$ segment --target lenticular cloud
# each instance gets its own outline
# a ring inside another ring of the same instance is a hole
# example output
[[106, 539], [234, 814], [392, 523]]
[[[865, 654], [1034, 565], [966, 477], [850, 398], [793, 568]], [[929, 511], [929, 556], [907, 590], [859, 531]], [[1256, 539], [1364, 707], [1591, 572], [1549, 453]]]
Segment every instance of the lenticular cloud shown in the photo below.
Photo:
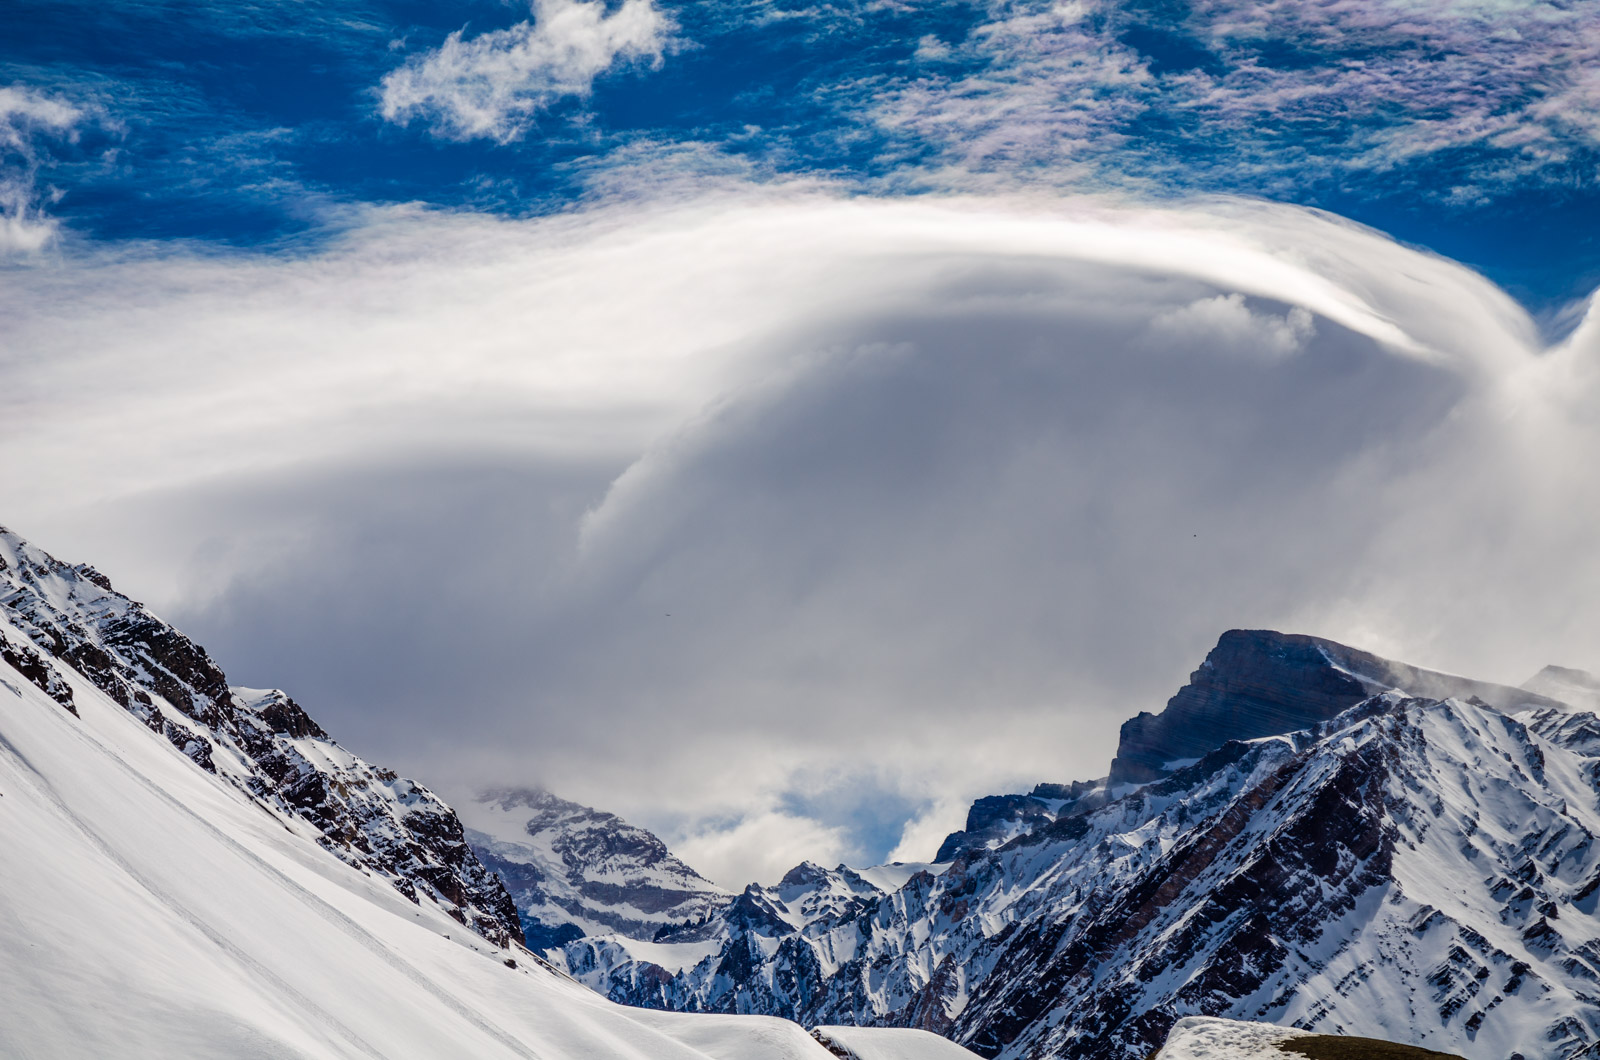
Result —
[[[1589, 541], [1600, 499], [1586, 456], [1598, 450], [1593, 328], [1546, 350], [1524, 310], [1471, 270], [1313, 211], [1226, 200], [1157, 209], [1102, 200], [934, 199], [886, 202], [771, 189], [665, 207], [621, 206], [527, 222], [386, 209], [317, 255], [74, 259], [71, 269], [22, 272], [0, 298], [11, 331], [0, 396], [0, 454], [40, 482], [7, 519], [119, 572], [118, 582], [196, 632], [243, 680], [276, 681], [324, 705], [325, 725], [359, 748], [435, 778], [533, 779], [693, 841], [712, 877], [738, 877], [717, 837], [761, 821], [827, 840], [840, 857], [879, 858], [896, 842], [800, 812], [811, 773], [945, 814], [966, 794], [1098, 774], [1122, 717], [1160, 704], [1226, 626], [1304, 629], [1431, 666], [1517, 683], [1550, 660], [1586, 666], [1600, 623], [1600, 566]], [[919, 835], [957, 824], [923, 819]]]

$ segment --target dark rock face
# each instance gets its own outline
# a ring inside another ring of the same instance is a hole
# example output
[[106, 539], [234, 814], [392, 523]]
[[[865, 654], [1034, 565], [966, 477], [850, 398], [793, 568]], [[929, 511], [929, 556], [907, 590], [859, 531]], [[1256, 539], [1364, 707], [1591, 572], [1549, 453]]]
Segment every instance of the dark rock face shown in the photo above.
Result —
[[424, 894], [481, 935], [504, 946], [522, 937], [515, 908], [500, 881], [473, 856], [456, 815], [427, 789], [369, 764], [336, 745], [296, 702], [280, 691], [230, 688], [223, 673], [202, 647], [111, 588], [109, 580], [87, 565], [68, 566], [0, 527], [0, 604], [10, 625], [30, 641], [19, 645], [7, 638], [0, 656], [71, 710], [73, 693], [65, 672], [75, 673], [168, 741], [198, 766], [241, 788], [272, 811], [289, 814], [316, 827], [323, 845], [343, 860], [381, 876], [414, 901]]
[[1110, 769], [1110, 784], [1143, 783], [1165, 776], [1173, 762], [1196, 758], [1232, 739], [1247, 740], [1293, 732], [1327, 720], [1371, 696], [1392, 689], [1423, 698], [1476, 698], [1500, 711], [1558, 706], [1562, 704], [1536, 693], [1417, 668], [1319, 638], [1260, 630], [1228, 630], [1160, 715], [1141, 713], [1122, 726], [1118, 751]]
[[78, 715], [71, 686], [57, 671], [52, 663], [31, 646], [15, 644], [0, 633], [0, 659], [74, 715]]

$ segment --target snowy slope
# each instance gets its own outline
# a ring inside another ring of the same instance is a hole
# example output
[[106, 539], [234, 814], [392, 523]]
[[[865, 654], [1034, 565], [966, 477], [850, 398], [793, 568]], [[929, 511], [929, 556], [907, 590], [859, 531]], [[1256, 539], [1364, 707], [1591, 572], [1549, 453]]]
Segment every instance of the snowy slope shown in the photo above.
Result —
[[471, 826], [465, 836], [481, 861], [505, 882], [520, 915], [527, 944], [540, 951], [583, 936], [612, 934], [646, 943], [665, 927], [701, 921], [730, 902], [734, 896], [706, 880], [672, 855], [658, 837], [615, 816], [539, 791], [490, 791], [462, 809]]
[[[544, 966], [518, 945], [508, 949], [461, 926], [459, 903], [419, 888], [411, 900], [385, 871], [340, 856], [310, 819], [252, 790], [226, 740], [213, 743], [213, 768], [60, 659], [29, 647], [40, 625], [8, 605], [0, 608], [0, 638], [10, 649], [0, 671], [0, 1005], [0, 1057], [51, 1060], [78, 1058], [321, 1058], [623, 1060], [828, 1060], [829, 1052], [793, 1023], [764, 1017], [687, 1016], [622, 1009]], [[238, 709], [248, 711], [275, 698], [242, 692]], [[337, 758], [329, 768], [371, 769], [353, 758]], [[320, 739], [305, 750], [334, 756], [337, 748]], [[147, 705], [163, 710], [171, 701], [155, 695]]]
[[1173, 1026], [1156, 1060], [1294, 1060], [1294, 1056], [1278, 1048], [1282, 1043], [1305, 1035], [1309, 1032], [1266, 1024], [1207, 1017], [1185, 1017]]
[[428, 898], [487, 938], [505, 945], [522, 937], [516, 910], [502, 883], [472, 855], [452, 810], [421, 785], [370, 764], [337, 745], [295, 702], [281, 691], [233, 688], [202, 647], [113, 589], [108, 579], [91, 567], [66, 565], [0, 527], [0, 610], [7, 624], [0, 632], [0, 660], [69, 711], [77, 710], [84, 685], [111, 698], [140, 723], [181, 751], [193, 764], [258, 801], [263, 808], [298, 819], [325, 848], [347, 862], [383, 878], [409, 899]]

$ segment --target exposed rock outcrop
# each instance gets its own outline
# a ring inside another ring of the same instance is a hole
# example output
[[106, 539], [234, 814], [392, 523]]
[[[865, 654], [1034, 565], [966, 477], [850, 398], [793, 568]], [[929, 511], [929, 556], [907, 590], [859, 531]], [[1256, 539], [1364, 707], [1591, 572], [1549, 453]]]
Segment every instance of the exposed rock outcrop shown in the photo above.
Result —
[[1060, 818], [1078, 815], [1105, 802], [1107, 785], [1102, 781], [1064, 783], [1039, 783], [1028, 795], [1014, 794], [982, 797], [975, 801], [969, 811], [964, 830], [947, 835], [935, 856], [935, 863], [946, 863], [965, 853], [998, 847], [1017, 836], [1038, 830]]

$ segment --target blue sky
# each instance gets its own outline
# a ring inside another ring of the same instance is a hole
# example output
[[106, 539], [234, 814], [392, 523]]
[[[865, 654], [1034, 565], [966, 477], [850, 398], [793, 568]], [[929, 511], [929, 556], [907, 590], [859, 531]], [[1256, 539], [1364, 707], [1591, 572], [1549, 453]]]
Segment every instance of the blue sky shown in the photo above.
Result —
[[1269, 627], [1321, 634], [1422, 664], [1515, 683], [1547, 663], [1599, 668], [1600, 322], [1600, 7], [1491, 0], [940, 0], [177, 3], [10, 0], [0, 38], [0, 465], [9, 473], [3, 522], [67, 559], [91, 561], [211, 648], [237, 682], [285, 687], [342, 741], [462, 799], [476, 787], [536, 784], [659, 828], [691, 864], [734, 888], [797, 863], [929, 856], [975, 796], [1103, 775], [1122, 719], [1162, 704], [1227, 627]]
[[623, 47], [575, 85], [535, 99], [549, 66], [499, 72], [513, 109], [493, 129], [461, 129], [437, 105], [383, 117], [384, 78], [427, 62], [454, 32], [492, 57], [494, 35], [538, 24], [537, 12], [520, 3], [198, 4], [21, 0], [9, 5], [0, 54], [0, 82], [79, 109], [70, 129], [31, 128], [14, 120], [51, 213], [75, 236], [103, 240], [185, 238], [247, 245], [317, 234], [354, 204], [413, 202], [518, 215], [559, 210], [586, 196], [666, 179], [818, 177], [870, 194], [1026, 186], [1168, 195], [1233, 192], [1325, 208], [1476, 266], [1542, 311], [1587, 293], [1600, 275], [1600, 186], [1593, 69], [1597, 17], [1582, 5], [1453, 3], [1345, 5], [1205, 3], [634, 2], [655, 20], [641, 50]]

